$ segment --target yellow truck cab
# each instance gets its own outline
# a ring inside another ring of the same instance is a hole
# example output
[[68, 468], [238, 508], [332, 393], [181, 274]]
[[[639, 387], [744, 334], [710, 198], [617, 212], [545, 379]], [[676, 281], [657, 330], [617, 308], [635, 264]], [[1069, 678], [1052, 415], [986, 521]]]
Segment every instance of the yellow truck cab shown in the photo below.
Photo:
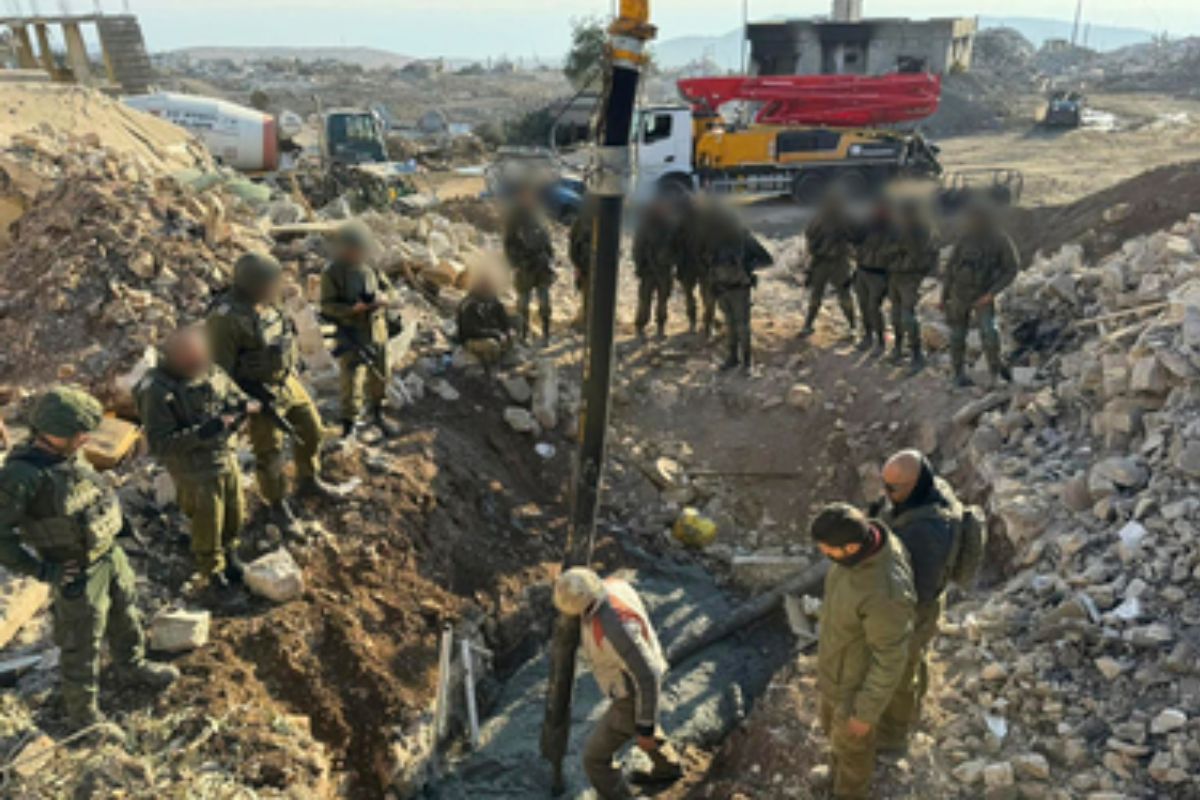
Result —
[[700, 189], [720, 193], [787, 194], [804, 203], [818, 197], [823, 186], [835, 182], [852, 192], [864, 192], [898, 176], [938, 176], [941, 172], [936, 149], [918, 134], [879, 129], [752, 125], [743, 129], [727, 126], [719, 116], [695, 116], [687, 105], [658, 105], [641, 108], [637, 121], [637, 171], [639, 188], [672, 191]]

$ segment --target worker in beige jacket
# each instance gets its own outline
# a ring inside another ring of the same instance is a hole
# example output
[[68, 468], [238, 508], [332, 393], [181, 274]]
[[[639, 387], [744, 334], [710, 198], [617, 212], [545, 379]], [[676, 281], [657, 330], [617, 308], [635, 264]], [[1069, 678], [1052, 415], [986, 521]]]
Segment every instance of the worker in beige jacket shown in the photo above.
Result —
[[590, 782], [602, 800], [624, 800], [633, 796], [619, 768], [612, 761], [616, 753], [631, 739], [652, 760], [652, 770], [633, 774], [634, 783], [668, 783], [683, 776], [678, 755], [658, 724], [662, 681], [668, 664], [640, 597], [628, 582], [615, 578], [604, 580], [588, 568], [571, 568], [558, 577], [554, 591], [554, 604], [562, 614], [581, 617], [581, 641], [598, 686], [612, 702], [585, 745], [583, 765]]

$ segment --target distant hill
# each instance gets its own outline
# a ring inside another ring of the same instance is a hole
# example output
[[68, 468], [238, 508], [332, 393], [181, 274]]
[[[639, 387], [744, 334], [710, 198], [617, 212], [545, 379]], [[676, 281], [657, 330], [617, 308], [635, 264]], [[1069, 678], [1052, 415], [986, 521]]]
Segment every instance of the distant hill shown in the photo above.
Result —
[[738, 28], [720, 36], [688, 36], [664, 40], [653, 45], [653, 56], [656, 64], [668, 69], [678, 69], [705, 58], [712, 60], [723, 70], [737, 70], [740, 64], [742, 41], [742, 30]]
[[[981, 16], [979, 20], [981, 28], [1011, 27], [1018, 31], [1038, 48], [1048, 39], [1070, 39], [1074, 22], [1065, 20], [1016, 17], [995, 17]], [[1085, 31], [1087, 35], [1086, 46], [1101, 51], [1110, 51], [1131, 45], [1149, 42], [1155, 33], [1149, 30], [1101, 25], [1086, 26], [1086, 18], [1080, 32], [1080, 41], [1082, 45]]]
[[217, 47], [212, 46], [187, 48], [171, 51], [167, 55], [186, 56], [195, 61], [231, 60], [239, 62], [280, 58], [304, 61], [335, 60], [358, 65], [368, 69], [385, 67], [390, 68], [401, 68], [412, 62], [413, 58], [386, 50], [367, 48], [345, 47]]

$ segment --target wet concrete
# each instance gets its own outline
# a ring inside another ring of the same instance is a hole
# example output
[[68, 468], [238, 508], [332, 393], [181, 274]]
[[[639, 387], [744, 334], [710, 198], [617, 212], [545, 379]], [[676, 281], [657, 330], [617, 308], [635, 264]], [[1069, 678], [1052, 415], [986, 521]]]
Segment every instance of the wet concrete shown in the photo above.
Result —
[[[713, 748], [749, 710], [774, 673], [791, 655], [792, 642], [778, 615], [702, 652], [670, 672], [664, 687], [662, 724], [673, 739]], [[551, 770], [538, 751], [549, 667], [545, 648], [517, 671], [506, 684], [489, 719], [482, 725], [480, 749], [447, 766], [444, 776], [427, 787], [421, 796], [430, 800], [524, 799], [550, 796]], [[657, 563], [623, 575], [632, 581], [646, 602], [664, 648], [724, 618], [738, 602], [721, 592], [704, 570], [696, 566]], [[568, 789], [562, 797], [577, 800], [593, 797], [579, 763], [583, 744], [607, 704], [583, 665], [577, 675], [570, 742], [564, 769]], [[628, 769], [641, 754], [628, 752], [623, 756]]]

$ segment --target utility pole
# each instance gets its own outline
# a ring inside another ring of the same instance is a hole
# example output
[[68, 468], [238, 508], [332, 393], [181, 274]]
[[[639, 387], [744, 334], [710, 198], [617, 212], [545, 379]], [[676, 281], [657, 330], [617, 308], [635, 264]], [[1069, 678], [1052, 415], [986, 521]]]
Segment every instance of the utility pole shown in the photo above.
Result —
[[[630, 170], [630, 142], [641, 70], [646, 61], [645, 44], [655, 37], [655, 28], [649, 23], [649, 0], [620, 0], [619, 13], [608, 30], [607, 66], [588, 189], [597, 206], [591, 251], [587, 329], [583, 357], [584, 373], [579, 429], [579, 445], [573, 476], [570, 519], [563, 569], [591, 563], [608, 425], [622, 217]], [[556, 795], [565, 789], [562, 767], [568, 745], [577, 648], [580, 640], [580, 619], [559, 614], [556, 618], [551, 646], [551, 665], [540, 745], [541, 753], [554, 767], [553, 789]]]
[[1077, 3], [1072, 31], [1071, 42], [1072, 47], [1078, 46], [1077, 45], [1082, 12], [1082, 6], [1083, 0], [1077, 0]]
[[739, 64], [742, 74], [749, 75], [748, 57], [749, 41], [748, 27], [749, 9], [749, 0], [743, 0], [742, 7], [742, 33], [740, 62]]

